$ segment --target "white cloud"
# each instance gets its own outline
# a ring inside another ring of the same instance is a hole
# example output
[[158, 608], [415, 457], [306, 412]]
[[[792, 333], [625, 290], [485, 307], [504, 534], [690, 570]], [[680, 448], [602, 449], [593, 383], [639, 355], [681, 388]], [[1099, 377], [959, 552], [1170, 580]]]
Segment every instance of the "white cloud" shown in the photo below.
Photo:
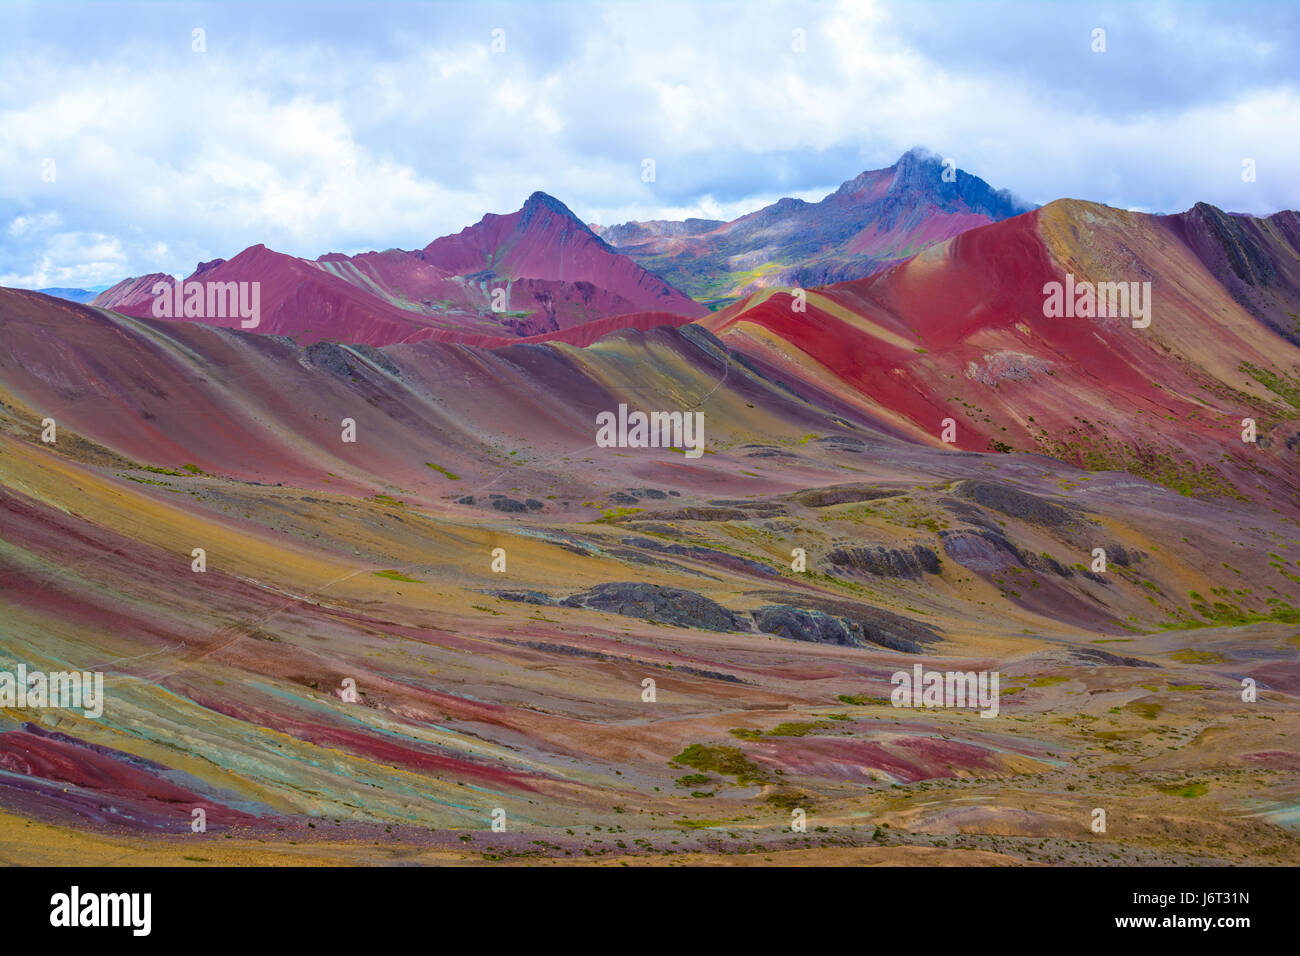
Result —
[[[0, 44], [0, 277], [5, 284], [93, 284], [147, 271], [188, 272], [196, 261], [229, 256], [258, 241], [298, 256], [423, 244], [491, 213], [511, 211], [535, 188], [555, 194], [583, 219], [608, 224], [631, 218], [733, 218], [787, 194], [813, 200], [863, 169], [887, 164], [912, 145], [926, 145], [993, 183], [1041, 203], [1063, 195], [1172, 212], [1202, 200], [1253, 213], [1300, 205], [1294, 157], [1300, 153], [1300, 99], [1295, 68], [1270, 65], [1289, 44], [1266, 19], [1232, 18], [1230, 8], [1137, 8], [1107, 17], [1110, 52], [1091, 58], [1085, 42], [1093, 15], [1065, 5], [1023, 7], [1021, 18], [992, 18], [983, 6], [865, 3], [828, 5], [666, 3], [529, 5], [369, 8], [318, 26], [288, 15], [242, 30], [233, 27], [253, 9], [150, 6], [150, 22], [116, 25], [111, 4], [78, 8], [83, 18], [103, 17], [101, 47], [79, 47], [57, 23], [42, 33], [39, 15]], [[1205, 68], [1209, 56], [1224, 82], [1183, 85], [1182, 72]], [[190, 54], [188, 24], [208, 24], [208, 54]], [[490, 27], [507, 27], [507, 52], [489, 53]], [[1241, 159], [1256, 159], [1258, 182], [1240, 182]], [[656, 182], [640, 180], [644, 157], [657, 161]], [[793, 28], [806, 30], [806, 52], [791, 49]], [[40, 179], [45, 158], [58, 162], [55, 182]], [[410, 19], [385, 30], [385, 16]], [[130, 31], [114, 44], [111, 29]]]

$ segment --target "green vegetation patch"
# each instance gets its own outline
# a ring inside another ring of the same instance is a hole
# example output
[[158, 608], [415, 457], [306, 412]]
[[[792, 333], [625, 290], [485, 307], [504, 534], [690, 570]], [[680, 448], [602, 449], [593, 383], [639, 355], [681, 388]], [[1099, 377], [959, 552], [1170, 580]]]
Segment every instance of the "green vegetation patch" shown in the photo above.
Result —
[[1025, 686], [1032, 687], [1044, 687], [1064, 683], [1072, 679], [1071, 677], [1055, 675], [1057, 676], [1044, 676], [1024, 681]]
[[889, 698], [885, 697], [862, 695], [838, 695], [838, 701], [855, 706], [870, 706], [885, 705], [890, 703]]
[[1158, 785], [1155, 789], [1162, 793], [1185, 798], [1194, 798], [1202, 796], [1208, 792], [1208, 785], [1199, 783], [1182, 785]]
[[381, 571], [372, 572], [377, 576], [392, 580], [411, 583], [422, 583], [419, 579], [413, 578], [405, 575], [395, 570], [381, 570]]
[[1145, 719], [1154, 720], [1163, 711], [1163, 707], [1159, 703], [1144, 701], [1132, 701], [1124, 707], [1130, 711]]
[[713, 779], [706, 774], [698, 773], [693, 773], [677, 778], [676, 782], [678, 786], [686, 787], [691, 786], [698, 786], [707, 784]]
[[765, 799], [766, 803], [788, 811], [800, 808], [807, 810], [811, 807], [811, 801], [807, 794], [797, 790], [781, 788], [768, 795]]
[[818, 730], [828, 729], [833, 726], [833, 722], [828, 720], [799, 722], [801, 721], [783, 722], [767, 732], [767, 736], [794, 737], [801, 737]]
[[602, 509], [602, 517], [599, 521], [615, 521], [618, 519], [641, 513], [646, 509], [640, 508], [619, 506], [621, 507], [607, 508]]
[[712, 746], [700, 744], [692, 744], [675, 757], [672, 762], [703, 772], [711, 772], [724, 776], [731, 776], [736, 778], [739, 784], [766, 782], [770, 778], [767, 770], [747, 758], [738, 748], [726, 746]]
[[1242, 363], [1239, 367], [1239, 371], [1249, 374], [1271, 391], [1280, 397], [1298, 411], [1300, 411], [1300, 379], [1293, 379], [1284, 373], [1280, 374], [1261, 368], [1250, 363]]
[[1216, 652], [1203, 651], [1185, 647], [1170, 654], [1171, 658], [1181, 663], [1196, 664], [1217, 664], [1226, 663], [1228, 659], [1223, 655]]
[[1125, 471], [1186, 496], [1221, 496], [1247, 500], [1216, 468], [1208, 464], [1199, 467], [1191, 460], [1178, 460], [1174, 456], [1178, 449], [1164, 450], [1155, 446], [1138, 444], [1130, 445], [1114, 441], [1103, 435], [1086, 433], [1082, 428], [1071, 428], [1062, 437], [1034, 436], [1042, 451], [1050, 456], [1090, 471]]

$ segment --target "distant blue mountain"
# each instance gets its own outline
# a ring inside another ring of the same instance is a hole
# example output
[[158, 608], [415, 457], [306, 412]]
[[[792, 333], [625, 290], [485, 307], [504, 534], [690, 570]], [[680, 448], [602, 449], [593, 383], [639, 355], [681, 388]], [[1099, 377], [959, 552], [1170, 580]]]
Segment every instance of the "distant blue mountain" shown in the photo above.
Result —
[[102, 289], [90, 290], [75, 288], [52, 287], [35, 290], [44, 294], [80, 303], [87, 303], [94, 299]]

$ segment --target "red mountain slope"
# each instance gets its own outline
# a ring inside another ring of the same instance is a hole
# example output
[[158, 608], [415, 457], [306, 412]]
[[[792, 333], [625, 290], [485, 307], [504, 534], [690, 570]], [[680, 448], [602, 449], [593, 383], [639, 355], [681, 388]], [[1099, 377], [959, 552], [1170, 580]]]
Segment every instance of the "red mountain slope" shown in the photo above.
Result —
[[[964, 233], [878, 275], [809, 292], [804, 313], [789, 292], [768, 290], [701, 322], [732, 346], [776, 368], [840, 394], [899, 432], [938, 445], [945, 418], [957, 421], [956, 445], [963, 449], [1039, 451], [1096, 469], [1127, 469], [1181, 490], [1227, 492], [1255, 487], [1268, 474], [1273, 488], [1294, 493], [1300, 421], [1300, 348], [1242, 305], [1206, 264], [1208, 237], [1199, 250], [1188, 244], [1186, 218], [1141, 215], [1083, 202], [1059, 201], [1032, 213]], [[1049, 318], [1044, 314], [1045, 284], [1066, 281], [1067, 272], [1079, 281], [1151, 283], [1151, 320], [1148, 328], [1134, 328], [1130, 318]], [[1274, 276], [1294, 274], [1300, 250], [1279, 232], [1262, 231], [1273, 239], [1249, 242], [1238, 248]], [[1300, 310], [1300, 300], [1277, 280], [1265, 290], [1251, 286]], [[1244, 417], [1256, 419], [1260, 440], [1248, 445], [1239, 437]]]
[[[427, 317], [389, 303], [363, 288], [336, 275], [320, 265], [270, 250], [258, 244], [227, 261], [198, 270], [188, 278], [206, 282], [260, 282], [260, 321], [254, 330], [262, 333], [293, 336], [309, 343], [325, 339], [371, 344], [400, 341], [430, 324]], [[139, 317], [153, 317], [155, 281], [169, 281], [167, 276], [152, 276], [149, 281], [134, 280], [109, 290], [92, 302], [96, 306]], [[241, 318], [208, 316], [177, 319], [228, 328], [241, 328]]]
[[429, 244], [421, 253], [425, 262], [452, 273], [489, 279], [547, 279], [588, 283], [614, 293], [632, 303], [637, 311], [666, 311], [694, 317], [708, 313], [704, 307], [610, 247], [556, 199], [536, 191], [519, 211], [506, 215], [488, 214], [478, 223], [453, 236], [443, 237]]
[[[324, 340], [373, 345], [392, 344], [437, 330], [448, 338], [489, 341], [548, 335], [599, 321], [604, 330], [621, 327], [615, 317], [650, 312], [693, 319], [708, 310], [609, 247], [556, 200], [536, 192], [518, 213], [488, 217], [457, 235], [437, 240], [423, 251], [409, 252], [393, 249], [350, 257], [332, 252], [313, 262], [254, 246], [231, 259], [202, 263], [186, 281], [260, 283], [260, 321], [255, 331], [290, 336], [307, 343]], [[92, 304], [138, 317], [153, 316], [155, 284], [172, 281], [161, 273], [124, 281], [96, 298]], [[240, 317], [189, 316], [189, 320], [224, 327], [240, 327]]]

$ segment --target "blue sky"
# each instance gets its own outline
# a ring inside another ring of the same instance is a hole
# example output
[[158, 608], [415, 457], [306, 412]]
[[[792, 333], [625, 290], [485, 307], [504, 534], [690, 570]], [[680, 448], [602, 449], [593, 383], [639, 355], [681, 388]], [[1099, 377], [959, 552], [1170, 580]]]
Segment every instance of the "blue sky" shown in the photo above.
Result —
[[[511, 212], [536, 188], [557, 196], [587, 222], [686, 217], [732, 218], [788, 194], [815, 200], [864, 169], [889, 165], [908, 147], [924, 146], [1000, 187], [1040, 204], [1065, 195], [1150, 211], [1181, 211], [1199, 200], [1253, 214], [1300, 207], [1300, 16], [1294, 3], [825, 2], [461, 3], [16, 3], [0, 1], [0, 286], [92, 286], [151, 271], [188, 274], [199, 260], [231, 256], [257, 241], [295, 255], [418, 247], [494, 212]], [[1255, 160], [1256, 181], [1242, 182], [1244, 159]], [[1106, 52], [1092, 50], [1097, 28], [1105, 29]], [[656, 162], [653, 183], [641, 177], [646, 158]], [[205, 52], [194, 52], [193, 30], [203, 29]], [[492, 50], [494, 30], [504, 31], [504, 51]]]

